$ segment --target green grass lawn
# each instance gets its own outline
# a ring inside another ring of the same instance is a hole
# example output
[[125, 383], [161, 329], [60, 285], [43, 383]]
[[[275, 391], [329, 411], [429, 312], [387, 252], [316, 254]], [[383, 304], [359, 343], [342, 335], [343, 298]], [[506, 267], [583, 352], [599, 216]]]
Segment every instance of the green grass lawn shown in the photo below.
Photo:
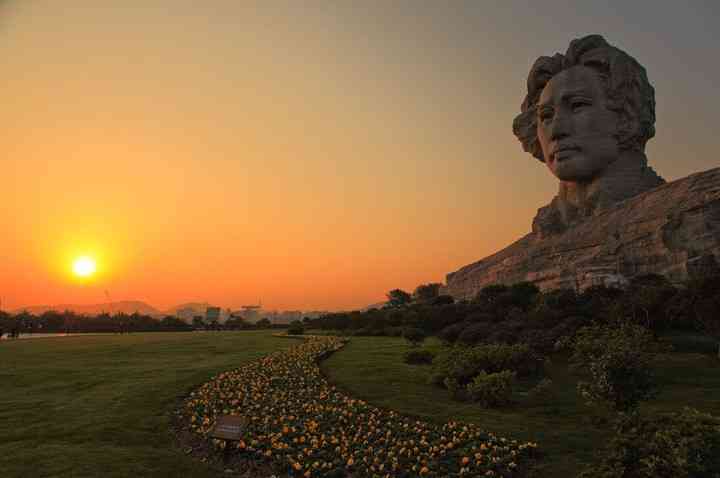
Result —
[[[597, 447], [602, 446], [608, 434], [592, 423], [590, 409], [583, 404], [576, 391], [578, 377], [568, 372], [567, 361], [562, 357], [553, 357], [549, 373], [553, 381], [554, 399], [545, 403], [532, 402], [521, 395], [516, 405], [498, 410], [486, 410], [475, 404], [452, 401], [447, 391], [427, 384], [430, 368], [426, 366], [409, 365], [402, 363], [402, 355], [409, 348], [403, 339], [383, 337], [354, 337], [344, 350], [335, 354], [322, 364], [322, 369], [332, 382], [350, 394], [376, 405], [434, 421], [460, 420], [474, 422], [501, 436], [538, 442], [547, 455], [538, 472], [541, 477], [570, 477], [586, 463], [590, 462]], [[659, 397], [644, 407], [660, 411], [672, 411], [691, 406], [720, 416], [720, 361], [710, 355], [676, 353], [660, 357], [657, 363], [658, 375], [662, 389]], [[437, 349], [441, 347], [437, 341], [429, 340], [426, 348]], [[531, 385], [520, 383], [520, 392]]]
[[170, 428], [170, 419], [179, 398], [220, 371], [231, 369], [276, 350], [291, 346], [287, 339], [271, 337], [271, 330], [215, 333], [142, 333], [127, 335], [102, 335], [50, 338], [0, 342], [0, 474], [3, 478], [64, 476], [81, 477], [203, 477], [216, 476], [209, 468], [185, 455], [175, 447]]

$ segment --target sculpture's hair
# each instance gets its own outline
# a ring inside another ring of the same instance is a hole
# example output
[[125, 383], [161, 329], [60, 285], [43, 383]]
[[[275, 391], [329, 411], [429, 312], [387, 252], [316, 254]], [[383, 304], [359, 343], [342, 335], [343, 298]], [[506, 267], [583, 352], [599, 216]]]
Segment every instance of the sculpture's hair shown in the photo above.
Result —
[[524, 150], [544, 162], [543, 154], [537, 138], [537, 105], [541, 92], [552, 77], [564, 70], [579, 65], [591, 68], [598, 73], [605, 88], [608, 108], [618, 113], [619, 121], [617, 132], [618, 145], [621, 151], [630, 150], [644, 152], [647, 141], [655, 135], [655, 105], [654, 88], [649, 84], [645, 69], [633, 58], [623, 51], [611, 45], [600, 35], [590, 35], [571, 42], [565, 55], [557, 54], [551, 57], [544, 56], [537, 59], [530, 70], [527, 82], [527, 94], [521, 106], [521, 113], [513, 120], [513, 132], [521, 142]]

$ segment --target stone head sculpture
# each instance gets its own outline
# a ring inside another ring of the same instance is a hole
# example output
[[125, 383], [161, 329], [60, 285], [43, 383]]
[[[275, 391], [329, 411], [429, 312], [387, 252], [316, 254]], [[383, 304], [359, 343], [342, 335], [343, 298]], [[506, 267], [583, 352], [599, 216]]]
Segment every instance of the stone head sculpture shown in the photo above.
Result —
[[572, 41], [565, 55], [544, 56], [537, 59], [531, 68], [527, 82], [527, 94], [521, 106], [521, 112], [513, 121], [513, 132], [521, 142], [524, 150], [543, 162], [561, 182], [560, 200], [581, 208], [599, 198], [604, 204], [626, 198], [663, 182], [648, 166], [644, 153], [646, 142], [655, 135], [655, 105], [654, 90], [648, 81], [645, 69], [625, 52], [609, 44], [600, 35], [591, 35]]

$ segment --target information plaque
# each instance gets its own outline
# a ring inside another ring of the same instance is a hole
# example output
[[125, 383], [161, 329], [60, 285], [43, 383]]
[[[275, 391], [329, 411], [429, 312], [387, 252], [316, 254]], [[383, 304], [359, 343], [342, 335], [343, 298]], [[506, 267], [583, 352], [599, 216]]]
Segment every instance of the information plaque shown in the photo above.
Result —
[[222, 415], [217, 418], [216, 422], [209, 435], [213, 438], [224, 440], [239, 441], [243, 439], [249, 423], [249, 419], [245, 416], [227, 415]]

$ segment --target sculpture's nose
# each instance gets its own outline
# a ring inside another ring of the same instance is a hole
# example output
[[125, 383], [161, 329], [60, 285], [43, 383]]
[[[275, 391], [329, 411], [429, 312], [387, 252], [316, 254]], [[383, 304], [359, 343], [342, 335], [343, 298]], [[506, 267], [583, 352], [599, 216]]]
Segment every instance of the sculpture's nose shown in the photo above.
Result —
[[568, 136], [570, 132], [568, 122], [565, 115], [557, 114], [553, 118], [550, 129], [550, 140], [556, 141], [564, 138]]

